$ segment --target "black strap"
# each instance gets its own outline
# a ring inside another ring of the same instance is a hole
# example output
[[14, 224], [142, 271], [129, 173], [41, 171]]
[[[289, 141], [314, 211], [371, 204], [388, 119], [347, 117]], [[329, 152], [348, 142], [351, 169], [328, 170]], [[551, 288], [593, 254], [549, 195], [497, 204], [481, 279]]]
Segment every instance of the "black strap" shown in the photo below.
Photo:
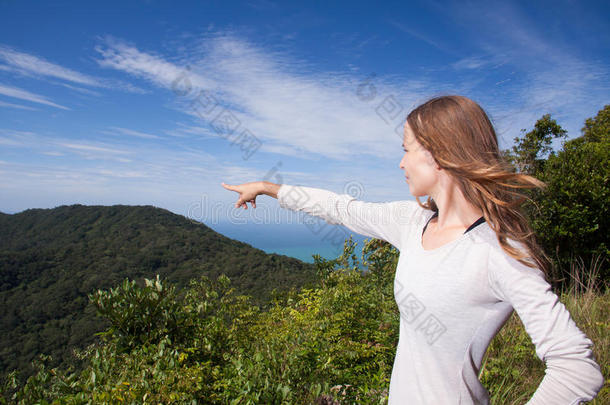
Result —
[[[480, 218], [476, 220], [473, 224], [468, 227], [464, 233], [466, 233], [482, 223], [485, 222], [485, 219], [482, 215]], [[435, 211], [435, 212], [430, 218], [426, 224], [423, 229], [422, 234], [423, 235], [427, 227], [429, 222], [435, 217], [438, 216], [438, 211]]]
[[485, 222], [485, 218], [482, 216], [469, 227], [464, 233], [465, 233], [471, 230], [482, 223]]
[[426, 224], [423, 229], [422, 234], [423, 235], [428, 225], [428, 224], [431, 220], [432, 219], [437, 216], [438, 216], [438, 211], [435, 211], [433, 215], [430, 218]]

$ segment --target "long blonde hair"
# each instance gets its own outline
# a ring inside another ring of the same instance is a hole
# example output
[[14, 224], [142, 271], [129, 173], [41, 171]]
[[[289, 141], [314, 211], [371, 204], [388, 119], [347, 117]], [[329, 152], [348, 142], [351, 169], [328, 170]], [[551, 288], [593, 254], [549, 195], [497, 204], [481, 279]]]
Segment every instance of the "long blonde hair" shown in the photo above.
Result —
[[[433, 157], [438, 165], [454, 178], [465, 198], [473, 205], [482, 210], [485, 220], [495, 232], [499, 243], [506, 253], [528, 267], [540, 268], [548, 278], [551, 270], [552, 262], [537, 242], [535, 234], [522, 210], [521, 205], [528, 197], [514, 189], [529, 188], [545, 188], [546, 184], [532, 176], [516, 172], [513, 165], [500, 153], [496, 132], [485, 111], [475, 102], [467, 97], [455, 95], [435, 97], [420, 105], [408, 114], [407, 121], [417, 140]], [[439, 211], [434, 200], [429, 197], [426, 203], [417, 202], [424, 208]], [[526, 252], [510, 244], [506, 239], [511, 239], [525, 246]]]

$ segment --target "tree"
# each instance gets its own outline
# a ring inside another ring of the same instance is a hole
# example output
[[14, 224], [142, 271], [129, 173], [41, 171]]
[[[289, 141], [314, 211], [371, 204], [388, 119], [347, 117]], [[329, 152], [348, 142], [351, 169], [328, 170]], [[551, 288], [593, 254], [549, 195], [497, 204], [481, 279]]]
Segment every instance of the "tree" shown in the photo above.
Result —
[[[610, 104], [599, 111], [596, 117], [587, 119], [581, 136], [563, 143], [562, 150], [556, 153], [549, 146], [553, 137], [565, 137], [566, 133], [548, 114], [536, 122], [534, 129], [521, 138], [515, 138], [517, 143], [508, 154], [520, 171], [534, 176], [547, 184], [547, 188], [543, 191], [538, 189], [526, 192], [532, 199], [533, 204], [528, 201], [524, 205], [538, 239], [547, 252], [554, 258], [559, 268], [567, 271], [576, 257], [588, 263], [597, 259], [601, 260], [601, 279], [606, 282], [609, 276], [606, 262], [609, 251], [608, 232], [608, 203], [610, 196], [609, 180], [610, 174]], [[540, 158], [541, 153], [551, 152], [547, 159]]]
[[[542, 156], [548, 153], [554, 154], [550, 145], [554, 138], [566, 138], [567, 133], [555, 120], [551, 118], [550, 114], [546, 114], [536, 122], [533, 130], [525, 134], [523, 138], [515, 137], [516, 145], [512, 147], [512, 153], [507, 153], [508, 158], [516, 167], [519, 172], [526, 173], [535, 176], [542, 170], [545, 160]], [[525, 132], [524, 128], [521, 132]]]

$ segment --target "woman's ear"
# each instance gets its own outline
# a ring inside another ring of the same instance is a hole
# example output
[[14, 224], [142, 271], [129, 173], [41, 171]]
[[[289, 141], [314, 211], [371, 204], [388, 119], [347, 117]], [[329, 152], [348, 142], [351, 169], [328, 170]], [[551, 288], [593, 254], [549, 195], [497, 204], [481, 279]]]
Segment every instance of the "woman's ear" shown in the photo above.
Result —
[[439, 171], [443, 170], [440, 166], [437, 161], [432, 154], [432, 153], [426, 150], [427, 157], [425, 158], [428, 160], [428, 164], [431, 166], [433, 166], [435, 170]]
[[436, 169], [440, 169], [440, 168], [437, 163], [435, 158], [434, 157], [431, 153], [431, 152], [426, 149], [422, 149], [424, 150], [425, 161], [427, 165], [435, 167]]

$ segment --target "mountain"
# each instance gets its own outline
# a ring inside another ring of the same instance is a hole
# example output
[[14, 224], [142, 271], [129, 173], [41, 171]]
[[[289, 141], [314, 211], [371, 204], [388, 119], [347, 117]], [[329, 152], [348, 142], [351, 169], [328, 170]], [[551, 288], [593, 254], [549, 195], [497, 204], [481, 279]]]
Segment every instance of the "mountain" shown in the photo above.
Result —
[[97, 316], [86, 295], [94, 291], [114, 287], [127, 277], [143, 285], [143, 278], [154, 278], [156, 274], [183, 289], [191, 279], [206, 276], [214, 279], [221, 274], [227, 275], [238, 292], [252, 297], [254, 303], [262, 307], [271, 300], [273, 288], [280, 292], [312, 284], [316, 281], [315, 266], [290, 257], [266, 253], [247, 244], [225, 237], [203, 224], [161, 208], [150, 206], [89, 206], [77, 204], [64, 205], [51, 209], [31, 209], [15, 214], [0, 213], [0, 356], [0, 377], [16, 367], [26, 375], [32, 374], [30, 362], [40, 353], [51, 354], [55, 365], [77, 364], [71, 353], [72, 348], [82, 348], [96, 340], [94, 334], [107, 326]]

